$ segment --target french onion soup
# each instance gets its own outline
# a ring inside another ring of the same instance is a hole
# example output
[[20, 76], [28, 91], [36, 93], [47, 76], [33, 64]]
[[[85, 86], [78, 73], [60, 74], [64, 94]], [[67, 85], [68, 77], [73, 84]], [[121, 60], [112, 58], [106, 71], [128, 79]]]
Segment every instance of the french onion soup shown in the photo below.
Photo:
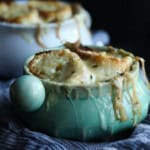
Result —
[[[116, 119], [123, 121], [127, 120], [127, 114], [126, 114], [122, 99], [123, 92], [125, 88], [125, 84], [127, 86], [131, 85], [132, 89], [132, 95], [130, 92], [131, 97], [132, 109], [134, 116], [138, 115], [140, 121], [141, 113], [141, 106], [136, 91], [136, 83], [139, 75], [140, 67], [140, 63], [142, 67], [144, 73], [144, 59], [134, 56], [133, 54], [122, 49], [117, 49], [110, 46], [106, 47], [102, 47], [98, 49], [95, 47], [84, 47], [78, 43], [73, 44], [69, 43], [66, 43], [64, 48], [60, 50], [47, 51], [38, 53], [29, 61], [28, 66], [29, 72], [34, 75], [42, 79], [55, 84], [59, 83], [59, 84], [67, 86], [79, 86], [86, 87], [95, 86], [99, 87], [102, 83], [103, 84], [111, 83], [112, 87], [112, 95], [115, 91], [115, 96], [112, 96], [112, 101]], [[134, 126], [137, 122], [136, 116], [134, 117]], [[148, 83], [145, 76], [145, 81]]]

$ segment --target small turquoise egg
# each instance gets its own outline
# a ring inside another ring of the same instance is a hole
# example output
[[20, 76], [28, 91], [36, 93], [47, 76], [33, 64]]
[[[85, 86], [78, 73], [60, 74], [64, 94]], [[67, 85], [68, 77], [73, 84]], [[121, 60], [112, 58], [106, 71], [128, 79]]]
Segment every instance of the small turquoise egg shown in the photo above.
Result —
[[24, 75], [15, 80], [17, 81], [15, 81], [11, 86], [10, 89], [10, 96], [13, 103], [17, 110], [18, 109], [26, 112], [30, 112], [35, 111], [41, 107], [44, 102], [45, 96], [45, 89], [40, 79], [34, 76], [30, 75]]

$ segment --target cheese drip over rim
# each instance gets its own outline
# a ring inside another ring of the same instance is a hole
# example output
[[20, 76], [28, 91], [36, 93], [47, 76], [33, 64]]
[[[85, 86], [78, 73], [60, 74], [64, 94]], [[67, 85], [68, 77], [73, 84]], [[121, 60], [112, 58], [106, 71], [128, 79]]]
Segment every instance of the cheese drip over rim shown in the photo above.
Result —
[[[126, 111], [123, 100], [123, 93], [125, 89], [128, 93], [131, 100], [132, 109], [133, 117], [133, 127], [141, 120], [141, 114], [142, 110], [139, 98], [138, 97], [136, 89], [136, 84], [138, 77], [139, 71], [139, 67], [137, 70], [135, 69], [141, 62], [142, 69], [145, 77], [145, 82], [149, 85], [145, 72], [144, 64], [144, 60], [139, 57], [135, 57], [133, 54], [123, 50], [124, 49], [116, 49], [112, 47], [103, 47], [98, 49], [94, 48], [84, 47], [77, 43], [73, 44], [67, 42], [65, 45], [66, 48], [58, 51], [47, 51], [36, 54], [28, 63], [29, 72], [45, 80], [56, 83], [62, 83], [63, 85], [80, 86], [92, 86], [99, 85], [102, 83], [110, 83], [112, 86], [112, 93], [111, 95], [114, 113], [116, 120], [124, 121], [128, 120], [128, 117]], [[129, 83], [132, 90], [128, 92], [128, 85]]]

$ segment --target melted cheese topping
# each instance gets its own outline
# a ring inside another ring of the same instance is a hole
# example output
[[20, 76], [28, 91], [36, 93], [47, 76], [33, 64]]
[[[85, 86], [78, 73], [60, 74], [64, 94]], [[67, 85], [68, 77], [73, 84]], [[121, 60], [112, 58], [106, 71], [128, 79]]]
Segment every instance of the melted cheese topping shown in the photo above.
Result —
[[46, 2], [42, 1], [31, 1], [28, 3], [30, 8], [35, 9], [37, 9], [42, 19], [47, 22], [58, 21], [62, 21], [67, 19], [71, 17], [72, 15], [72, 10], [70, 6], [70, 5], [65, 4], [65, 3], [53, 1]]
[[29, 64], [30, 72], [31, 72], [35, 75], [41, 77], [39, 78], [47, 79], [58, 82], [64, 82], [67, 84], [72, 84], [76, 85], [83, 84], [90, 84], [92, 80], [91, 79], [91, 74], [89, 70], [87, 68], [84, 63], [77, 54], [68, 50], [69, 49], [63, 49], [65, 50], [57, 51], [45, 52], [37, 54], [34, 58]]
[[20, 4], [13, 2], [8, 3], [4, 2], [0, 2], [0, 21], [4, 21], [13, 23], [28, 24], [37, 24], [51, 22], [62, 21], [72, 17], [72, 10], [70, 5], [62, 2], [52, 1], [31, 1], [26, 4]]
[[35, 55], [34, 59], [31, 61], [29, 67], [31, 72], [36, 75], [42, 78], [46, 78], [54, 81], [59, 82], [76, 85], [84, 84], [84, 85], [97, 83], [103, 81], [110, 80], [115, 77], [129, 70], [133, 62], [133, 60], [131, 56], [124, 56], [118, 51], [111, 53], [113, 52], [99, 52], [83, 51], [81, 50], [80, 52], [67, 49], [64, 50], [47, 52], [45, 52]]
[[[33, 59], [29, 62], [28, 67], [30, 72], [35, 75], [43, 79], [56, 82], [62, 83], [66, 85], [96, 85], [107, 80], [111, 83], [112, 87], [112, 101], [114, 112], [115, 117], [117, 120], [124, 121], [129, 120], [123, 103], [123, 94], [124, 88], [126, 84], [130, 84], [132, 88], [131, 92], [129, 91], [128, 93], [130, 97], [132, 106], [133, 122], [134, 127], [141, 119], [141, 113], [142, 109], [136, 90], [136, 84], [138, 75], [133, 72], [135, 64], [139, 64], [139, 60], [141, 62], [144, 72], [144, 61], [142, 58], [133, 56], [132, 54], [121, 49], [117, 50], [111, 47], [107, 47], [107, 51], [94, 51], [91, 49], [80, 46], [78, 43], [74, 44], [67, 43], [65, 46], [69, 49], [67, 49], [56, 51], [49, 51], [40, 53], [35, 55]], [[145, 79], [147, 83], [149, 82]], [[129, 89], [127, 87], [127, 92]], [[146, 74], [145, 77], [146, 79]]]
[[96, 75], [96, 78], [98, 82], [100, 81], [104, 81], [109, 80], [115, 77], [116, 76], [121, 74], [128, 70], [129, 70], [130, 67], [132, 63], [132, 58], [129, 56], [127, 56], [123, 58], [116, 58], [110, 55], [106, 55], [108, 54], [105, 52], [101, 52], [96, 55], [91, 57], [91, 58], [86, 60], [85, 58], [85, 62], [87, 66], [90, 70], [92, 72]]

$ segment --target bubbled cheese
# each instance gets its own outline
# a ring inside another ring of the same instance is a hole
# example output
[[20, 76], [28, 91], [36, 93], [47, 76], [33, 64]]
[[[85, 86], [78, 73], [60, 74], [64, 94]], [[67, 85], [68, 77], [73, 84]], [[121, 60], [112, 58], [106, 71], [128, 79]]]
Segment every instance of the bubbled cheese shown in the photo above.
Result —
[[104, 81], [110, 80], [115, 77], [122, 74], [130, 69], [131, 66], [133, 62], [133, 56], [129, 54], [131, 53], [126, 53], [121, 50], [115, 51], [100, 51], [98, 52], [87, 50], [78, 49], [77, 51], [68, 48], [57, 51], [49, 51], [43, 52], [36, 54], [29, 64], [29, 68], [31, 73], [43, 79], [47, 79], [51, 81], [65, 83], [63, 84], [82, 85], [80, 84], [86, 85], [95, 84]]

